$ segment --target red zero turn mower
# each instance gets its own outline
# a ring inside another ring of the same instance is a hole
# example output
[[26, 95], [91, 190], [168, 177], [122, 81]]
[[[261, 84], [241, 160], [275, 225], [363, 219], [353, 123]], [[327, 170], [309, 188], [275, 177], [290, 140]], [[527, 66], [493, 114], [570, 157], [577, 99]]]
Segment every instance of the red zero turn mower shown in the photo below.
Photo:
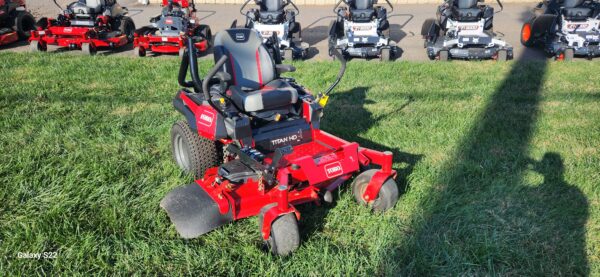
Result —
[[[79, 0], [68, 5], [66, 9], [56, 19], [48, 18], [43, 18], [38, 21], [37, 26], [37, 31], [32, 32], [30, 39], [30, 48], [32, 52], [46, 51], [48, 45], [55, 45], [72, 49], [81, 49], [84, 53], [92, 55], [96, 53], [98, 47], [104, 47], [117, 48], [132, 42], [134, 38], [135, 26], [132, 19], [126, 16], [128, 12], [126, 8], [122, 7], [114, 0]], [[54, 0], [54, 3], [61, 8]]]
[[195, 15], [196, 9], [193, 0], [191, 4], [186, 0], [162, 0], [163, 9], [161, 14], [150, 19], [152, 26], [146, 26], [135, 31], [134, 45], [135, 49], [134, 53], [140, 56], [145, 56], [148, 50], [157, 53], [176, 54], [183, 55], [186, 39], [188, 36], [193, 38], [195, 47], [200, 51], [206, 51], [212, 38], [212, 34], [210, 28], [206, 25], [198, 24], [198, 20]]
[[[274, 254], [287, 255], [299, 246], [299, 233], [297, 222], [301, 217], [295, 205], [309, 202], [332, 201], [331, 192], [359, 172], [352, 185], [353, 193], [360, 204], [368, 204], [378, 212], [392, 208], [398, 200], [398, 189], [394, 180], [396, 173], [392, 168], [392, 153], [369, 150], [320, 130], [320, 120], [329, 94], [342, 78], [345, 70], [345, 61], [340, 53], [332, 50], [342, 65], [336, 80], [326, 91], [314, 97], [310, 92], [291, 78], [279, 76], [285, 72], [292, 72], [296, 69], [288, 64], [276, 64], [269, 52], [279, 53], [275, 47], [268, 48], [255, 30], [239, 28], [220, 32], [214, 40], [214, 58], [216, 63], [202, 81], [198, 75], [197, 57], [195, 51], [185, 51], [177, 80], [182, 87], [173, 101], [174, 107], [185, 116], [186, 120], [175, 123], [171, 131], [173, 157], [181, 168], [196, 175], [198, 179], [194, 183], [174, 189], [159, 204], [165, 209], [179, 234], [185, 238], [195, 238], [229, 222], [258, 215], [261, 235]], [[193, 81], [185, 81], [188, 68]], [[378, 169], [359, 171], [374, 164]], [[188, 38], [188, 49], [194, 43]]]
[[22, 39], [26, 39], [29, 37], [30, 33], [35, 27], [35, 19], [26, 9], [25, 0], [0, 0], [0, 45], [4, 45], [12, 43]]

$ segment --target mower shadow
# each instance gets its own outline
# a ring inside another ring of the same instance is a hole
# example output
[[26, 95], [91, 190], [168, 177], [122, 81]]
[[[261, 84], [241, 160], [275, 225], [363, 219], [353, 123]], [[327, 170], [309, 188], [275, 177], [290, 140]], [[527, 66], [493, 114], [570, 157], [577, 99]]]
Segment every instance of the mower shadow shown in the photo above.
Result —
[[315, 47], [319, 42], [324, 41], [328, 39], [329, 30], [328, 27], [331, 21], [335, 20], [336, 16], [326, 16], [317, 19], [307, 26], [302, 28], [302, 35], [303, 41], [308, 43], [311, 47]]
[[22, 47], [28, 46], [29, 44], [27, 40], [19, 40], [21, 41], [16, 41], [16, 42], [5, 45], [1, 45], [0, 47], [0, 51], [12, 49]]
[[[422, 155], [405, 152], [398, 149], [383, 145], [361, 137], [360, 135], [390, 116], [395, 116], [395, 113], [389, 114], [385, 116], [375, 116], [363, 106], [374, 102], [367, 99], [366, 94], [370, 88], [364, 87], [358, 87], [345, 92], [335, 93], [335, 101], [331, 101], [326, 108], [331, 111], [338, 111], [349, 110], [349, 104], [352, 112], [348, 113], [326, 113], [324, 118], [322, 127], [328, 132], [335, 134], [348, 141], [359, 143], [360, 147], [368, 148], [379, 151], [389, 151], [393, 153], [394, 168], [397, 172], [396, 182], [399, 190], [400, 198], [407, 189], [409, 185], [408, 178], [416, 165], [423, 157]], [[333, 191], [333, 202], [330, 204], [324, 203], [320, 206], [305, 205], [298, 207], [299, 211], [303, 214], [304, 219], [300, 221], [301, 235], [302, 233], [301, 241], [307, 241], [313, 234], [322, 232], [326, 220], [325, 219], [330, 209], [336, 207], [339, 193], [352, 193], [350, 187], [351, 179], [339, 188], [339, 192]], [[407, 102], [399, 106], [395, 112], [400, 111], [411, 103], [413, 99], [409, 99]], [[351, 121], [354, 124], [346, 124]]]
[[[417, 205], [418, 212], [404, 222], [408, 222], [409, 226], [403, 226], [408, 232], [397, 231], [382, 253], [388, 253], [377, 268], [382, 270], [378, 275], [540, 275], [578, 275], [585, 276], [589, 274], [585, 244], [585, 226], [588, 216], [588, 203], [584, 194], [575, 186], [569, 184], [563, 179], [564, 165], [562, 157], [557, 153], [546, 153], [540, 161], [530, 158], [530, 145], [540, 111], [539, 107], [547, 62], [534, 62], [521, 58], [514, 65], [503, 82], [489, 98], [478, 119], [462, 140], [454, 154], [442, 168], [433, 185], [423, 192]], [[543, 184], [529, 184], [531, 179], [525, 179], [525, 175], [536, 172], [543, 177]]]

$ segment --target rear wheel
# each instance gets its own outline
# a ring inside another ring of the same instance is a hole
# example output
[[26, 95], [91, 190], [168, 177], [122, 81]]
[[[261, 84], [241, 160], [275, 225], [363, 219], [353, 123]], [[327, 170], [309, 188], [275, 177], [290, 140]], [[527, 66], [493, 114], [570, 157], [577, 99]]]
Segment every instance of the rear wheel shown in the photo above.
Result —
[[128, 17], [123, 17], [120, 23], [119, 30], [122, 34], [126, 36], [127, 38], [128, 43], [129, 43], [133, 42], [134, 38], [135, 29], [135, 25], [132, 19]]
[[97, 49], [96, 48], [93, 44], [87, 43], [83, 43], [81, 47], [82, 50], [84, 54], [89, 55], [94, 55], [97, 53]]
[[570, 48], [569, 48], [564, 51], [564, 61], [573, 61], [574, 57], [574, 49]]
[[35, 40], [33, 41], [31, 41], [29, 46], [31, 52], [43, 52], [47, 51], [47, 47], [39, 41]]
[[22, 12], [17, 15], [15, 22], [16, 31], [20, 40], [29, 39], [32, 30], [35, 30], [36, 23], [34, 18], [30, 13], [26, 12]]
[[[380, 212], [383, 212], [394, 207], [398, 199], [399, 192], [396, 184], [393, 179], [389, 178], [389, 179], [385, 181], [381, 188], [377, 197], [373, 202], [372, 205], [373, 210]], [[356, 201], [360, 204], [366, 205], [367, 203], [362, 197], [369, 183], [378, 169], [371, 169], [362, 173], [356, 177], [352, 184], [352, 190]]]
[[448, 61], [449, 59], [449, 52], [446, 50], [440, 50], [438, 56], [440, 61]]
[[523, 46], [529, 47], [533, 46], [532, 31], [532, 22], [533, 20], [530, 21], [525, 23], [524, 23], [521, 30], [521, 42]]
[[421, 31], [421, 34], [424, 38], [429, 35], [429, 33], [433, 25], [436, 24], [436, 20], [432, 18], [428, 19], [423, 23]]
[[[279, 217], [272, 222], [271, 227], [271, 231], [269, 239], [266, 241], [271, 252], [276, 255], [285, 256], [293, 252], [299, 247], [300, 239], [299, 230], [295, 213], [289, 213]], [[263, 209], [259, 217], [261, 229], [262, 231], [262, 221], [264, 217], [264, 213], [269, 209]]]
[[171, 133], [171, 140], [173, 157], [179, 167], [187, 173], [191, 173], [197, 178], [201, 178], [207, 169], [221, 164], [223, 158], [222, 151], [219, 143], [212, 141], [200, 136], [190, 128], [186, 121], [178, 121], [172, 126]]
[[390, 49], [388, 48], [385, 48], [381, 49], [380, 61], [385, 62], [391, 61], [390, 60]]
[[496, 60], [500, 62], [503, 62], [507, 60], [507, 51], [505, 50], [500, 50], [497, 52], [497, 56]]

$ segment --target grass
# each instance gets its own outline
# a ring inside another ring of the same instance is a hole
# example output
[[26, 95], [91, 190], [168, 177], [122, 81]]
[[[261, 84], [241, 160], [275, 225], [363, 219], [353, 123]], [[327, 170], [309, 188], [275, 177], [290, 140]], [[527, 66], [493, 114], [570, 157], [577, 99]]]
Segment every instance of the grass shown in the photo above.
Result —
[[[395, 208], [381, 216], [355, 204], [347, 187], [338, 192], [334, 206], [301, 206], [302, 245], [291, 257], [274, 257], [263, 250], [256, 218], [235, 222], [195, 240], [181, 240], [157, 203], [172, 188], [192, 181], [190, 176], [182, 174], [170, 157], [169, 132], [172, 123], [180, 117], [170, 104], [178, 87], [176, 77], [178, 62], [174, 59], [136, 59], [112, 57], [76, 57], [69, 55], [33, 55], [0, 53], [0, 74], [4, 79], [0, 96], [0, 272], [21, 275], [60, 273], [138, 274], [265, 275], [600, 275], [600, 90], [600, 77], [591, 73], [600, 71], [600, 64], [592, 62], [555, 63], [531, 62], [416, 63], [408, 62], [389, 63], [351, 62], [346, 75], [327, 107], [322, 129], [374, 149], [394, 151], [399, 185], [404, 192]], [[298, 62], [298, 72], [290, 74], [313, 91], [324, 90], [335, 74], [338, 66], [334, 63]], [[57, 258], [35, 260], [18, 258], [18, 252], [57, 252]], [[205, 73], [210, 64], [204, 61], [202, 67]]]

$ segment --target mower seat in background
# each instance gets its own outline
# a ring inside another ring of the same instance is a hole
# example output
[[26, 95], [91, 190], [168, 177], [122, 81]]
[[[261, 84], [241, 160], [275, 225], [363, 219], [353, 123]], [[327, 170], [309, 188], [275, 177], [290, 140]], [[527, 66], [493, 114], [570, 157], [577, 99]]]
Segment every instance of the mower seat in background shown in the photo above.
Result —
[[563, 13], [564, 17], [568, 20], [579, 21], [588, 20], [586, 19], [592, 16], [592, 9], [588, 8], [565, 8], [564, 10], [563, 8]]
[[458, 0], [452, 8], [452, 15], [455, 20], [460, 21], [477, 21], [481, 18], [482, 14], [482, 10], [477, 6], [477, 0]]
[[278, 108], [285, 107], [296, 103], [298, 99], [298, 95], [297, 90], [292, 87], [285, 81], [279, 79], [275, 79], [267, 84], [259, 90], [249, 91], [242, 91], [238, 86], [232, 86], [230, 89], [232, 101], [239, 107], [243, 109], [247, 112], [256, 112], [266, 110], [272, 110]]
[[375, 13], [374, 9], [354, 9], [356, 10], [351, 10], [351, 15], [352, 21], [357, 22], [370, 22], [375, 15]]

